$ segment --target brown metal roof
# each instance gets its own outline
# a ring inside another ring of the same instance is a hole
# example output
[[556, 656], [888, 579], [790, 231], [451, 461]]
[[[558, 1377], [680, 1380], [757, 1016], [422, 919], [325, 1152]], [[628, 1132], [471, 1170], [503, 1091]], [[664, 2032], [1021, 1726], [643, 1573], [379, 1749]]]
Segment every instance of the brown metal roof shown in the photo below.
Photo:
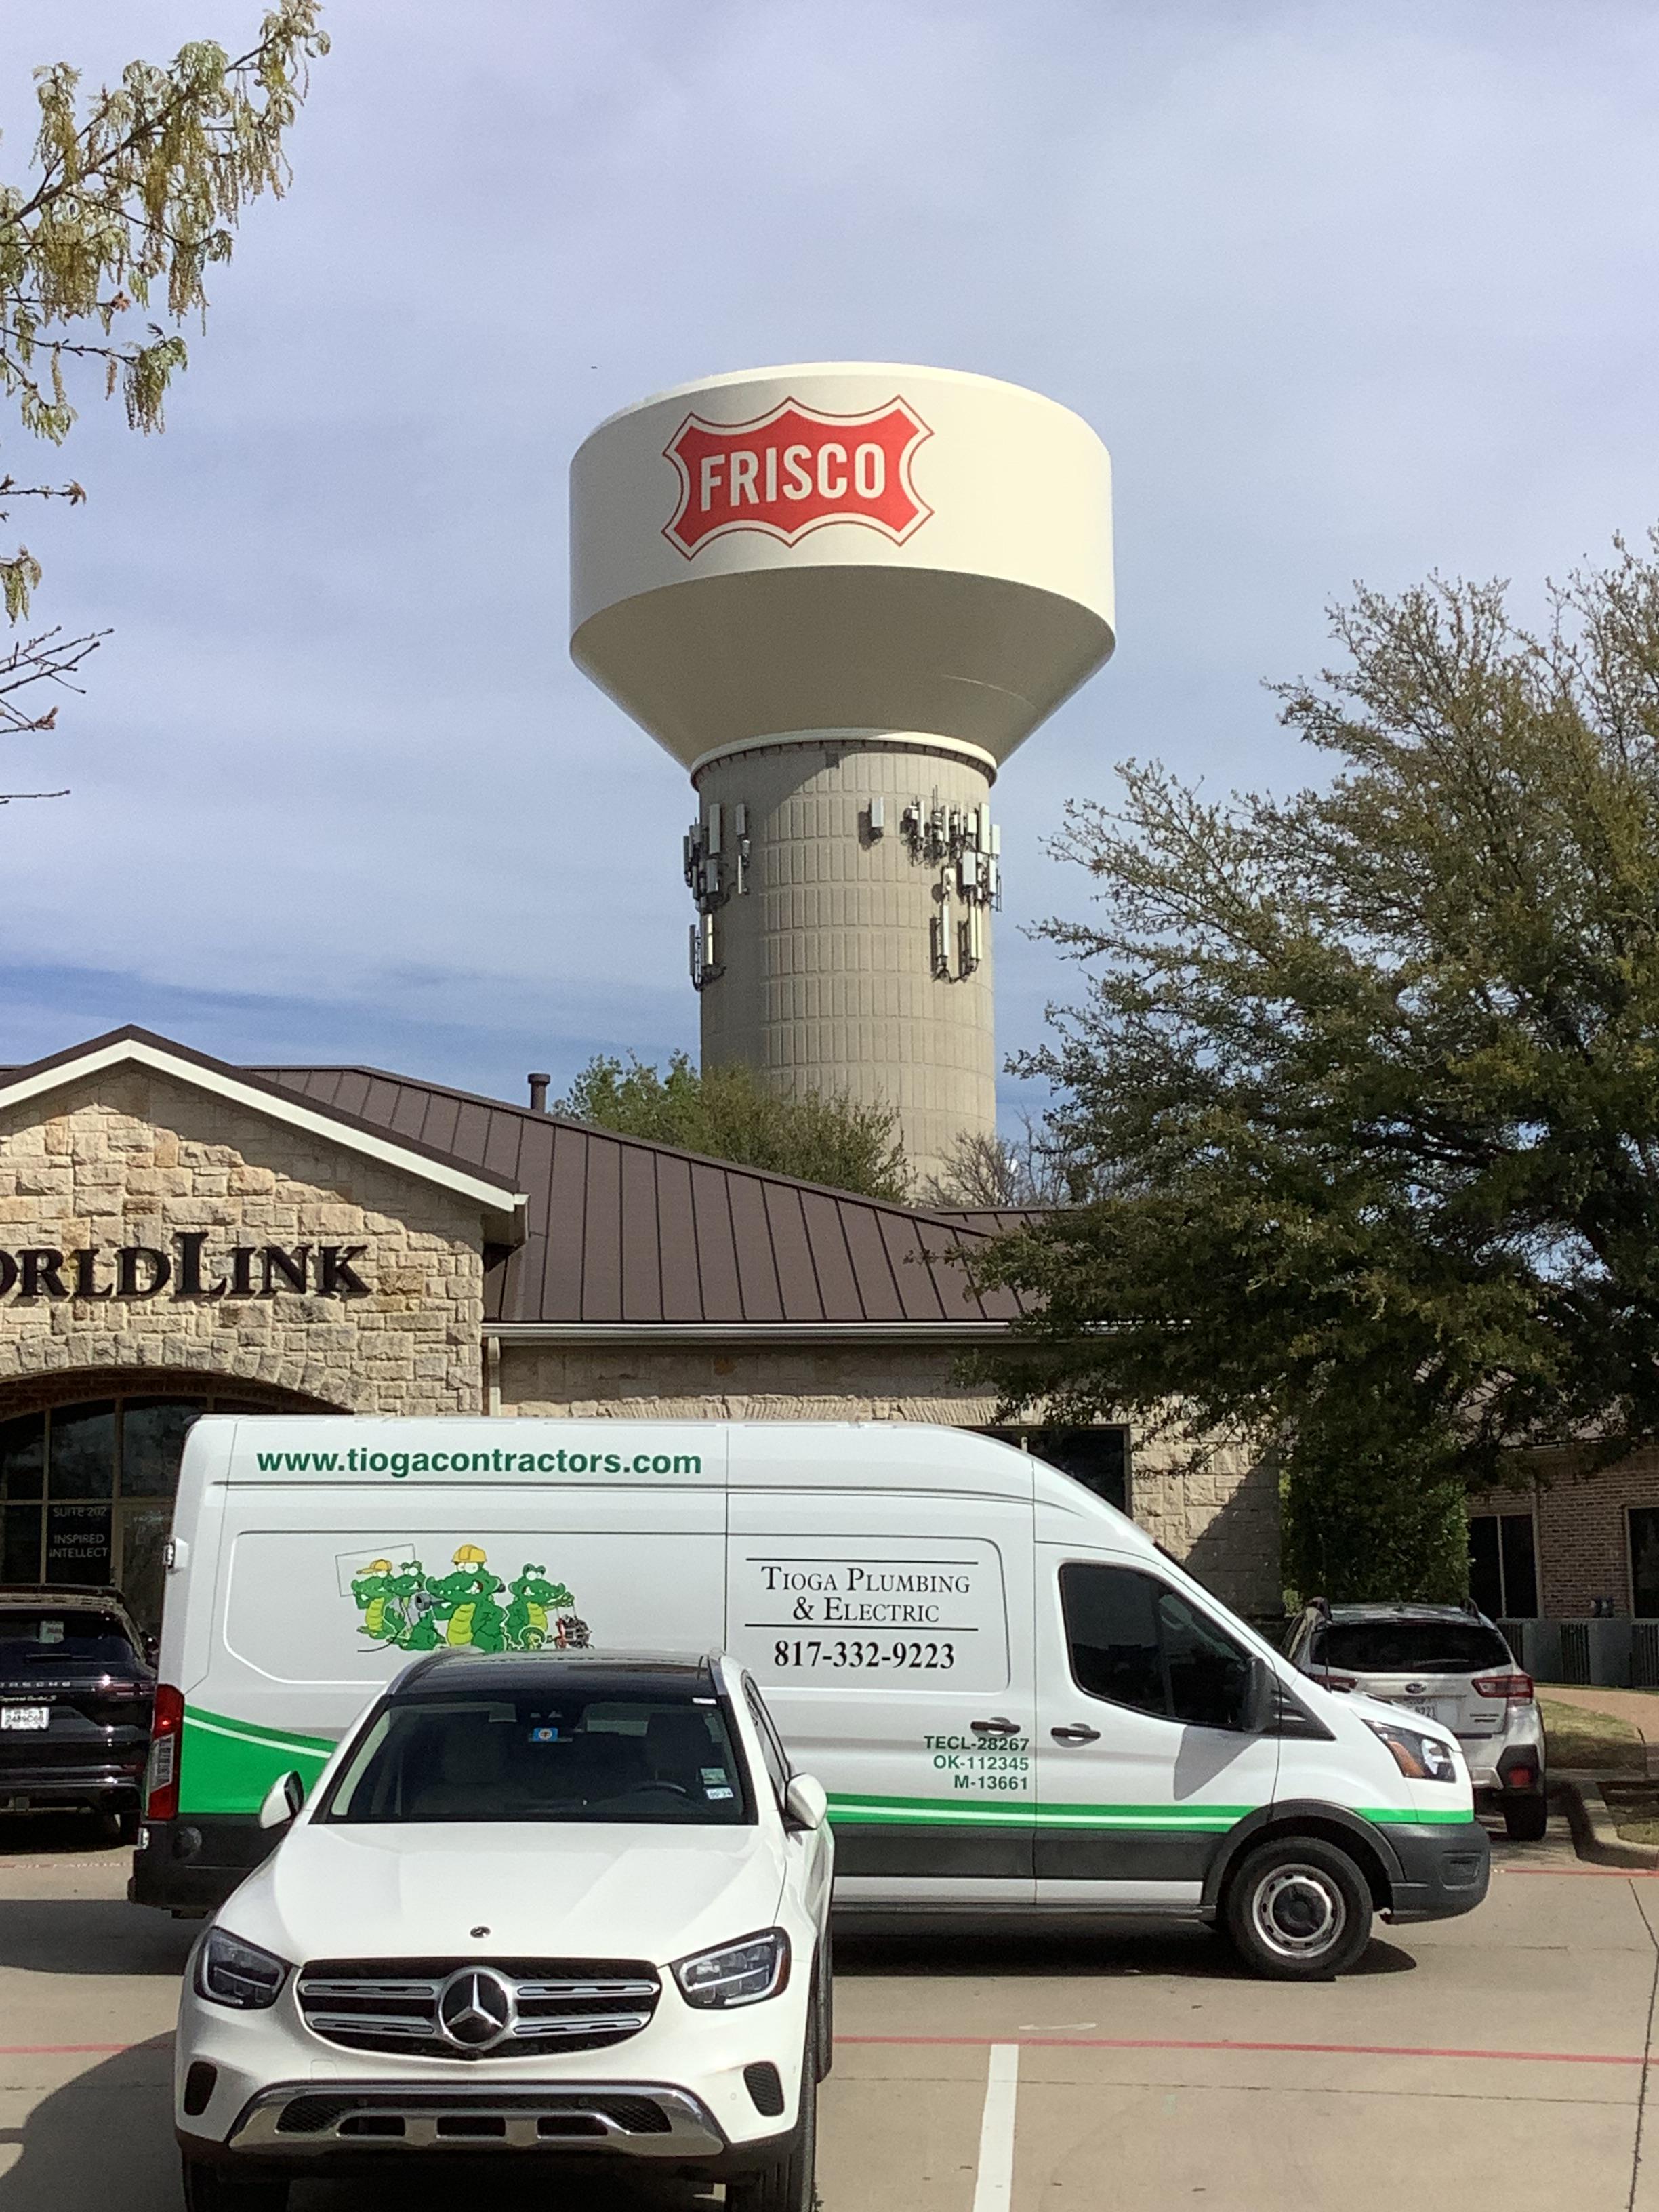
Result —
[[485, 1318], [503, 1324], [757, 1326], [943, 1325], [1006, 1322], [1018, 1311], [1012, 1294], [973, 1295], [957, 1261], [1000, 1221], [939, 1216], [716, 1160], [530, 1109], [366, 1067], [263, 1067], [252, 1071], [264, 1080], [508, 1182], [528, 1197], [526, 1243], [489, 1270]]
[[1049, 1221], [1067, 1209], [1053, 1206], [1036, 1206], [1023, 1207], [929, 1208], [933, 1218], [984, 1234], [1001, 1234]]

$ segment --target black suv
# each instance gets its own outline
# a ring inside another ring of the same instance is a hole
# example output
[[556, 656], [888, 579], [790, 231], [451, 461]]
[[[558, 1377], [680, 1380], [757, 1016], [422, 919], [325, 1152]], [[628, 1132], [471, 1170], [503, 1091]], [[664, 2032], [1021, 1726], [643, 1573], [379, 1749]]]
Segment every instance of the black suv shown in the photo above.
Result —
[[112, 1819], [130, 1840], [140, 1806], [155, 1683], [142, 1634], [118, 1591], [104, 1587], [0, 1586], [0, 1812], [84, 1808]]

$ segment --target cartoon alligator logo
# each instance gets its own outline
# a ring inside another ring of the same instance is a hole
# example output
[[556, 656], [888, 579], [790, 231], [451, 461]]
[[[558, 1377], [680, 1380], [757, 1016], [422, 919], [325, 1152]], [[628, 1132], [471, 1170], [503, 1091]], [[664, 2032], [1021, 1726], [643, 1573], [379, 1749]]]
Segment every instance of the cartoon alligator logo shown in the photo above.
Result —
[[562, 1582], [550, 1580], [544, 1565], [526, 1563], [509, 1586], [490, 1570], [483, 1547], [466, 1542], [456, 1549], [448, 1573], [429, 1574], [417, 1559], [398, 1563], [378, 1558], [350, 1579], [351, 1596], [362, 1616], [359, 1632], [374, 1641], [412, 1652], [451, 1648], [489, 1651], [587, 1648], [591, 1640], [587, 1624], [574, 1613], [574, 1595]]

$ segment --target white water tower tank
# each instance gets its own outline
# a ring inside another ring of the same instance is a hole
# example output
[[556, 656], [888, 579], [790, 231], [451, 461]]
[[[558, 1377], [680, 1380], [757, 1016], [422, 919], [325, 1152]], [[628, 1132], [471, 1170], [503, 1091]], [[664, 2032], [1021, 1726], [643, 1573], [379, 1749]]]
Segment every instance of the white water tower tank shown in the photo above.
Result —
[[696, 911], [690, 939], [705, 1065], [747, 1060], [778, 1090], [843, 1091], [896, 1107], [911, 1161], [922, 1176], [944, 1169], [957, 1141], [995, 1127], [990, 919], [1000, 896], [1000, 850], [988, 797], [1000, 763], [1114, 649], [1109, 457], [1093, 429], [1071, 411], [1026, 389], [960, 371], [844, 362], [744, 371], [682, 387], [615, 414], [583, 442], [572, 468], [572, 653], [580, 666], [689, 770], [699, 799], [684, 860]]

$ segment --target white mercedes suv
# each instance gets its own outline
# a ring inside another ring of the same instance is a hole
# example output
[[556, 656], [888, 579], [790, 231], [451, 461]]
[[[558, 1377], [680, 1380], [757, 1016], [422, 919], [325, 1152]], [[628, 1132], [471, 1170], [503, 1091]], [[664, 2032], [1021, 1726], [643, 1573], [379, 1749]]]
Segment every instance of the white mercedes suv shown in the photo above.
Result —
[[564, 1652], [532, 1656], [434, 1653], [405, 1670], [348, 1735], [302, 1808], [297, 1777], [275, 1784], [262, 1819], [288, 1832], [209, 1923], [191, 1958], [178, 2027], [174, 2116], [190, 2212], [281, 2212], [295, 2179], [390, 2173], [414, 2156], [472, 2171], [504, 2153], [568, 2171], [623, 2159], [726, 2184], [728, 2204], [748, 2212], [811, 2212], [817, 2082], [829, 2069], [831, 2033], [828, 1915], [833, 1859], [823, 1789], [790, 1766], [758, 1690], [732, 1659], [615, 1658]]

